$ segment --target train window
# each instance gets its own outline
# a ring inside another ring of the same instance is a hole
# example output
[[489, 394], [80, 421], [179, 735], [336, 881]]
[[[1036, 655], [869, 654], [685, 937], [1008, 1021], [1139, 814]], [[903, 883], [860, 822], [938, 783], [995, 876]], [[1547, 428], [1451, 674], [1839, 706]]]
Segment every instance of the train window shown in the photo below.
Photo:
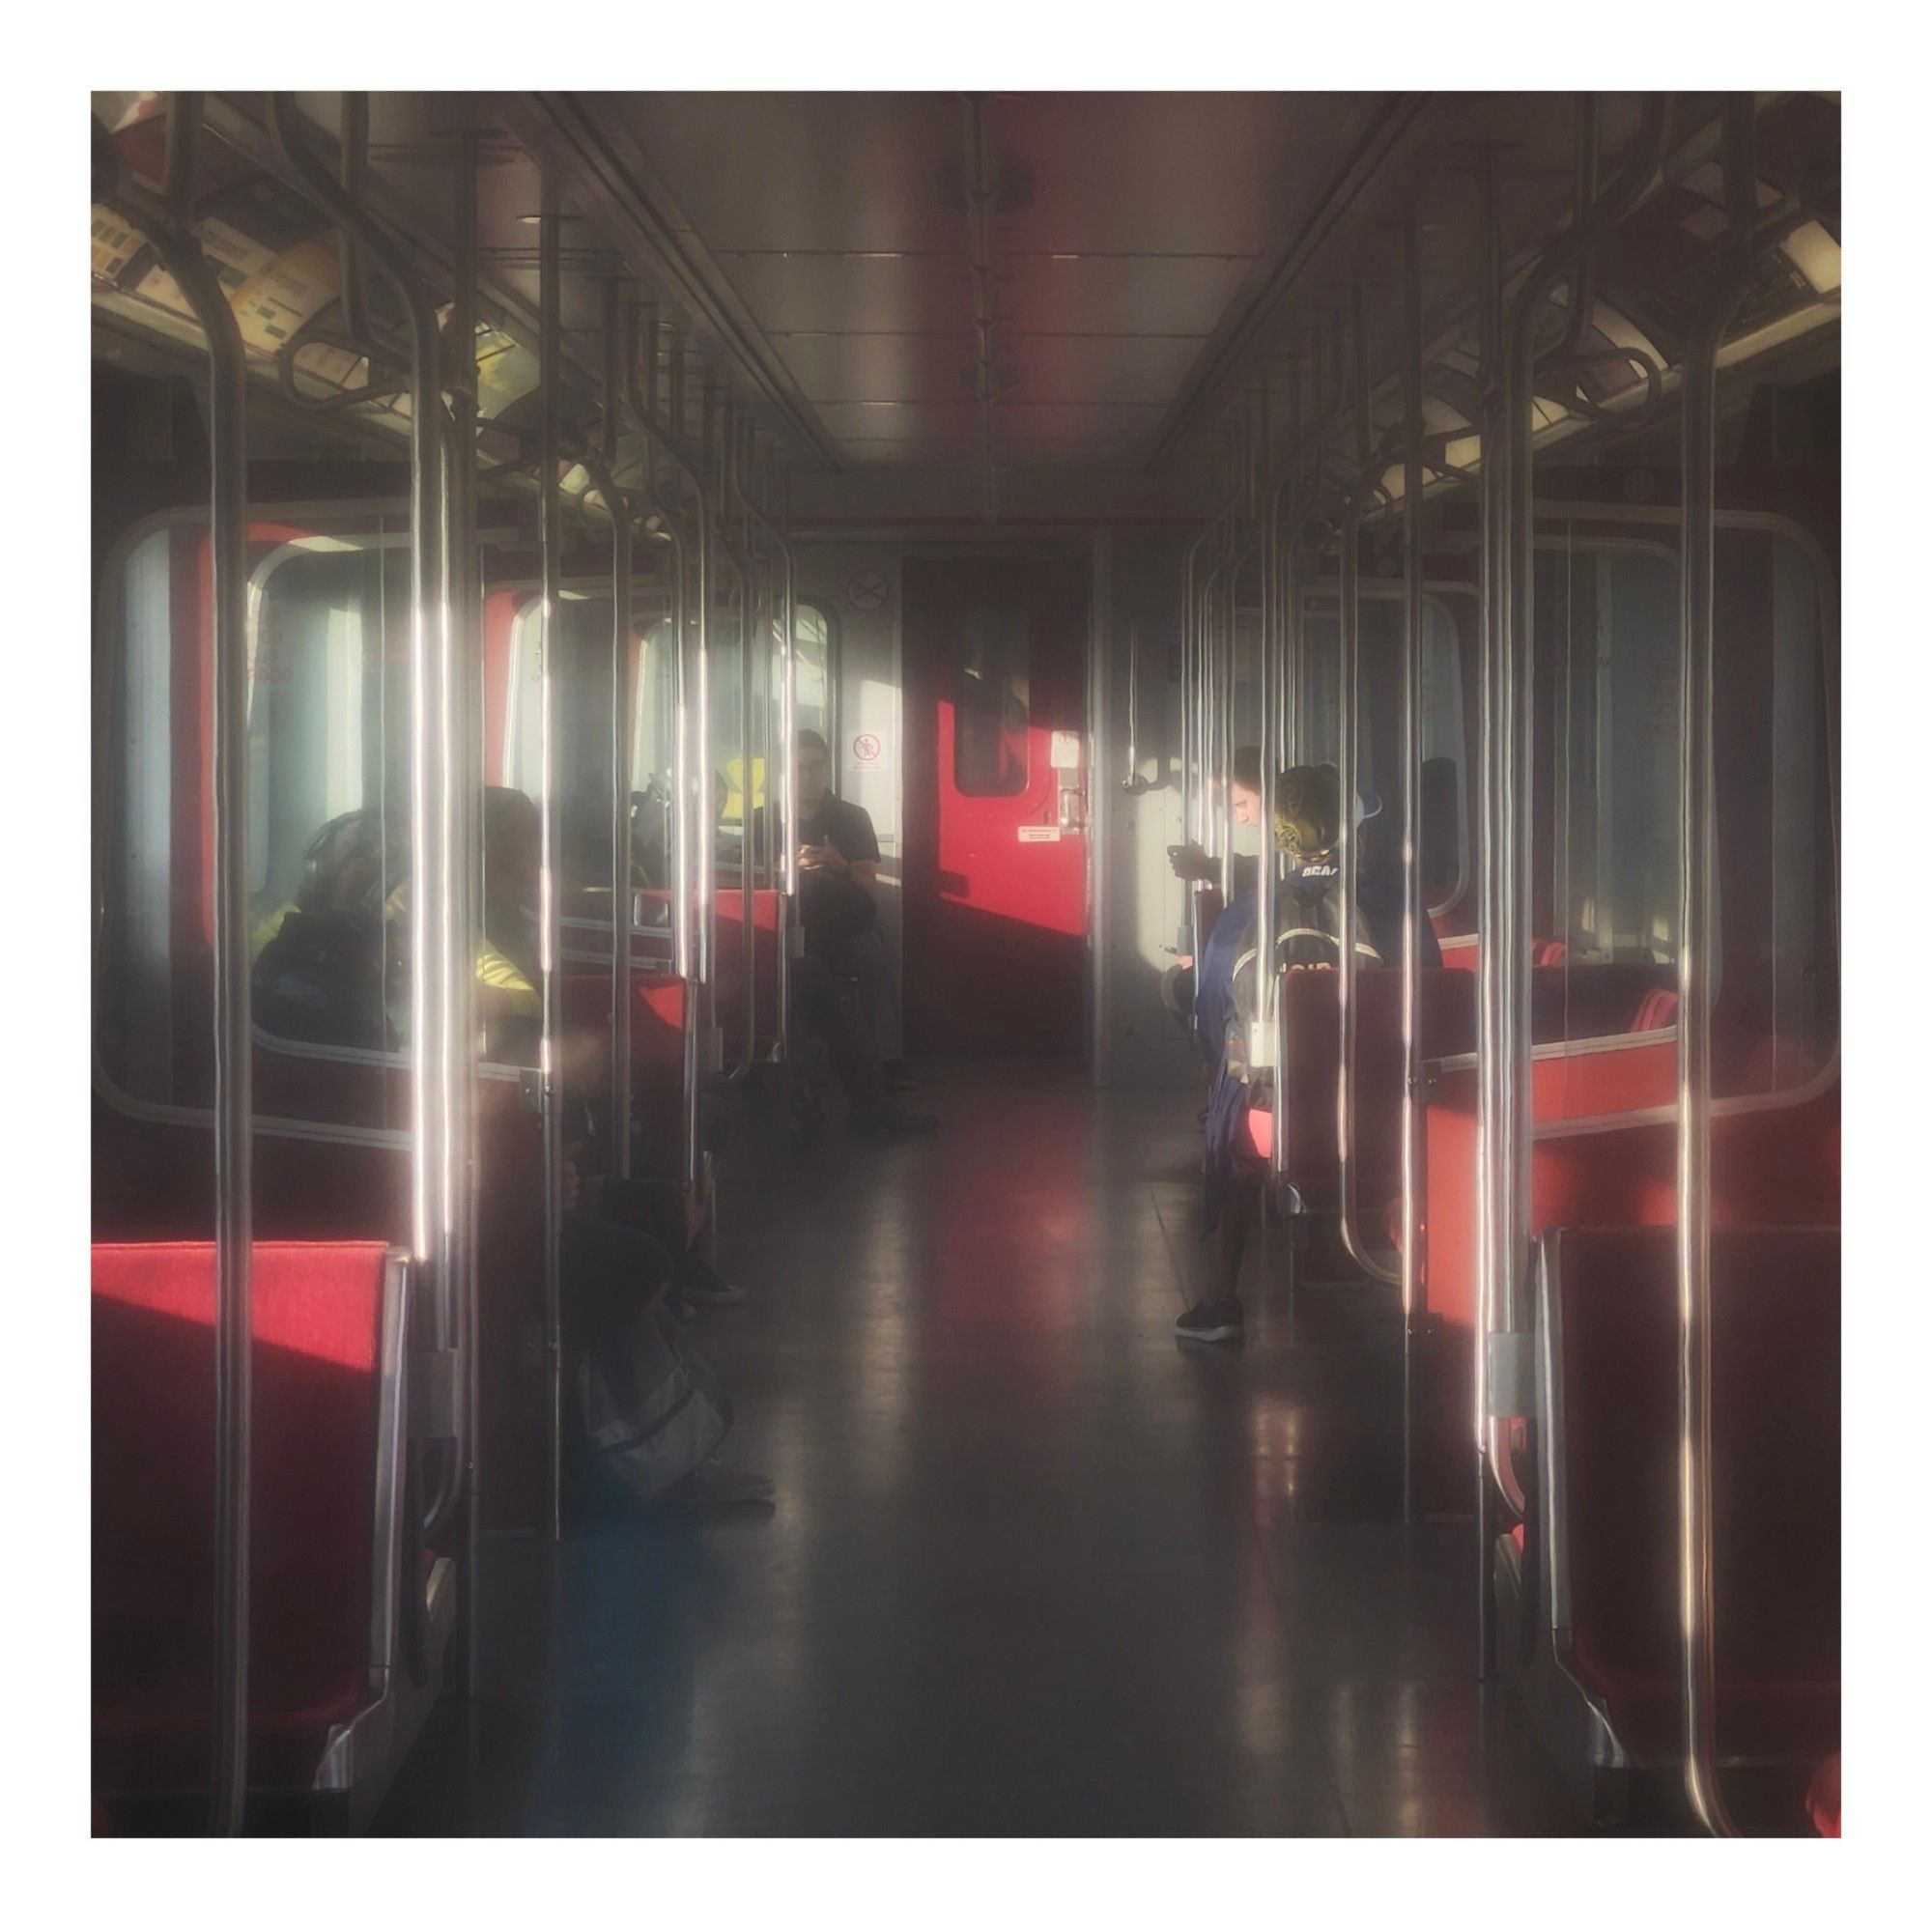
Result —
[[[1825, 1070], [1836, 1050], [1836, 819], [1827, 582], [1813, 555], [1791, 531], [1739, 524], [1719, 528], [1716, 590], [1719, 685], [1726, 695], [1715, 717], [1717, 864], [1720, 912], [1710, 967], [1717, 989], [1713, 1042], [1715, 1090], [1733, 1096], [1794, 1090]], [[1537, 562], [1539, 798], [1538, 937], [1572, 973], [1605, 965], [1651, 968], [1668, 991], [1680, 941], [1680, 577], [1676, 553], [1654, 539], [1563, 537], [1541, 544]], [[1618, 1029], [1605, 1010], [1585, 1024], [1573, 1001], [1571, 1036]]]
[[1577, 963], [1669, 964], [1676, 959], [1679, 908], [1679, 570], [1668, 550], [1643, 544], [1565, 539], [1539, 547], [1535, 604], [1543, 684], [1554, 708], [1546, 730], [1553, 755], [1552, 874], [1545, 879], [1535, 936]]
[[838, 742], [836, 704], [838, 691], [837, 636], [831, 613], [816, 603], [801, 602], [796, 606], [794, 707], [798, 728], [816, 730], [830, 745]]
[[[611, 865], [611, 601], [607, 585], [591, 582], [565, 587], [558, 604], [554, 719], [563, 890], [574, 899], [570, 915], [606, 916]], [[633, 627], [634, 704], [629, 764], [634, 800], [638, 799], [640, 862], [647, 883], [662, 887], [661, 860], [648, 854], [664, 850], [662, 821], [672, 791], [675, 667], [668, 624], [658, 613], [659, 605], [639, 600]], [[511, 691], [504, 723], [502, 782], [536, 798], [542, 792], [542, 604], [530, 593], [511, 620], [508, 674]]]
[[[249, 547], [248, 710], [250, 814], [247, 850], [256, 1031], [264, 1043], [383, 1052], [402, 1041], [400, 1002], [390, 994], [404, 977], [409, 831], [408, 556], [404, 539], [376, 530], [339, 538], [265, 528], [255, 530]], [[99, 1010], [95, 1042], [101, 1071], [124, 1099], [200, 1109], [212, 1102], [213, 851], [207, 808], [208, 546], [205, 526], [180, 517], [140, 536], [103, 585], [100, 725], [115, 790], [99, 812]], [[257, 1096], [264, 1112], [301, 1119], [319, 1090], [270, 1081]], [[331, 1124], [388, 1125], [386, 1087], [363, 1094], [376, 1109]]]
[[1718, 1093], [1744, 1096], [1794, 1091], [1829, 1071], [1838, 1042], [1837, 800], [1833, 586], [1814, 553], [1788, 528], [1757, 526], [1720, 529], [1717, 562], [1719, 688], [1725, 694], [1715, 726], [1720, 837], [1721, 929], [1728, 968], [1714, 1025], [1713, 1078]]
[[[1423, 784], [1422, 823], [1425, 894], [1430, 912], [1440, 915], [1461, 901], [1469, 874], [1469, 792], [1459, 625], [1447, 600], [1434, 594], [1424, 597], [1421, 681]], [[1357, 749], [1358, 787], [1378, 803], [1391, 831], [1400, 817], [1401, 664], [1406, 638], [1402, 593], [1364, 584], [1361, 605], [1360, 709]], [[1302, 756], [1309, 761], [1338, 761], [1340, 747], [1339, 608], [1333, 593], [1313, 592], [1304, 605], [1304, 667], [1300, 694]]]
[[315, 845], [326, 828], [368, 808], [381, 817], [384, 849], [407, 837], [407, 800], [386, 777], [407, 764], [408, 694], [403, 654], [410, 582], [406, 537], [372, 538], [351, 543], [310, 536], [291, 542], [255, 571], [249, 686], [251, 886], [259, 910], [271, 917], [296, 898], [318, 860]]
[[953, 681], [955, 704], [953, 780], [958, 794], [969, 796], [1016, 796], [1025, 790], [1028, 778], [1028, 738], [1030, 720], [1030, 647], [1026, 613], [1014, 606], [984, 606], [969, 614], [962, 625]]

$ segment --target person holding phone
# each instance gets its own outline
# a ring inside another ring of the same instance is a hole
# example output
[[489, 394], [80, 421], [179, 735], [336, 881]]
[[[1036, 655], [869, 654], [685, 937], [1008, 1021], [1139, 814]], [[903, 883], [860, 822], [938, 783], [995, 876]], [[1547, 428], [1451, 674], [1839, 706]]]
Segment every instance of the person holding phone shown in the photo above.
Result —
[[[868, 811], [833, 791], [831, 753], [823, 735], [807, 727], [795, 737], [799, 820], [796, 836], [804, 954], [798, 979], [802, 1015], [826, 1036], [850, 1101], [850, 1124], [860, 1134], [900, 1136], [935, 1130], [937, 1120], [890, 1100], [879, 1041], [879, 1012], [891, 991], [891, 960], [878, 928], [876, 888], [881, 850]], [[855, 987], [849, 1000], [837, 994], [841, 979]]]

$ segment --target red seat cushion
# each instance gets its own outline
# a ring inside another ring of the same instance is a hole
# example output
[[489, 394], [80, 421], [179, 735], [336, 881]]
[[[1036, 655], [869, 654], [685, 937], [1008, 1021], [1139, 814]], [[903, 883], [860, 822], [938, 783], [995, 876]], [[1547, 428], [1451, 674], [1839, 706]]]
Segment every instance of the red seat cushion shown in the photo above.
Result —
[[[117, 1790], [192, 1786], [207, 1777], [213, 1613], [213, 1374], [214, 1251], [208, 1243], [97, 1245], [93, 1252], [93, 1530], [95, 1763], [97, 1787]], [[253, 1261], [251, 1781], [306, 1786], [331, 1727], [369, 1694], [382, 1324], [389, 1247], [371, 1243], [258, 1242]]]

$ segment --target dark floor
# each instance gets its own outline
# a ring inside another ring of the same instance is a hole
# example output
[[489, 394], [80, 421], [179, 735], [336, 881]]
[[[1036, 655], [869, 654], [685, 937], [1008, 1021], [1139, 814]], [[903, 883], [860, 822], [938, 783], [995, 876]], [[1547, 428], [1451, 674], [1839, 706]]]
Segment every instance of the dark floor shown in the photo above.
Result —
[[938, 1073], [919, 1097], [943, 1119], [934, 1141], [829, 1149], [724, 1225], [720, 1260], [753, 1294], [750, 1308], [710, 1316], [705, 1335], [739, 1406], [726, 1458], [776, 1476], [779, 1504], [745, 1518], [596, 1525], [555, 1547], [506, 1539], [491, 1544], [483, 1702], [444, 1697], [380, 1820], [393, 1833], [1154, 1834], [1569, 1833], [1579, 1825], [1504, 1690], [1473, 1683], [1474, 1546], [1466, 1520], [1400, 1525], [1398, 1336], [1387, 1296], [1367, 1288], [1310, 1285], [1291, 1310], [1252, 1253], [1245, 1348], [1182, 1351], [1169, 1330], [1190, 1289], [1196, 1139], [1187, 1096], [1089, 1090], [1075, 1074], [1002, 1068]]

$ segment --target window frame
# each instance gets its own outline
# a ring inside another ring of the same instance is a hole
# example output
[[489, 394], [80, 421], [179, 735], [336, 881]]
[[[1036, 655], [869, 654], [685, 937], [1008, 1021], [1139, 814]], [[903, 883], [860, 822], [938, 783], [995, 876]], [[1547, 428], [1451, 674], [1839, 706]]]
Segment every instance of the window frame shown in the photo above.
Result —
[[[108, 846], [121, 821], [124, 797], [128, 649], [127, 619], [128, 564], [144, 543], [156, 534], [210, 528], [209, 507], [183, 503], [144, 514], [116, 535], [103, 553], [96, 592], [90, 686], [93, 761], [89, 790], [92, 808], [89, 1055], [91, 1090], [111, 1110], [135, 1121], [213, 1129], [213, 1108], [132, 1093], [114, 1077], [100, 1056], [100, 1017], [106, 981]], [[271, 571], [295, 552], [314, 552], [323, 537], [348, 551], [409, 542], [407, 528], [397, 540], [389, 529], [353, 526], [344, 534], [329, 531], [328, 524], [358, 525], [408, 517], [407, 500], [381, 498], [252, 504], [249, 521], [310, 525], [302, 538], [277, 544], [251, 572], [249, 583], [248, 675], [251, 710], [260, 592]], [[409, 1126], [356, 1124], [252, 1111], [251, 1130], [260, 1136], [407, 1152], [413, 1140]], [[405, 1071], [413, 1064], [410, 1052], [284, 1039], [251, 1025], [253, 1044], [281, 1056]], [[520, 1085], [525, 1070], [506, 1062], [478, 1058], [475, 1070], [480, 1081]], [[179, 746], [169, 729], [168, 796], [177, 794]], [[170, 847], [167, 896], [172, 899], [174, 852]], [[170, 999], [174, 966], [170, 940]]]
[[835, 785], [840, 779], [842, 668], [840, 657], [841, 643], [840, 629], [837, 614], [828, 602], [815, 596], [799, 596], [794, 603], [794, 650], [798, 643], [798, 612], [809, 609], [821, 618], [825, 627], [826, 726], [823, 732], [831, 753]]

